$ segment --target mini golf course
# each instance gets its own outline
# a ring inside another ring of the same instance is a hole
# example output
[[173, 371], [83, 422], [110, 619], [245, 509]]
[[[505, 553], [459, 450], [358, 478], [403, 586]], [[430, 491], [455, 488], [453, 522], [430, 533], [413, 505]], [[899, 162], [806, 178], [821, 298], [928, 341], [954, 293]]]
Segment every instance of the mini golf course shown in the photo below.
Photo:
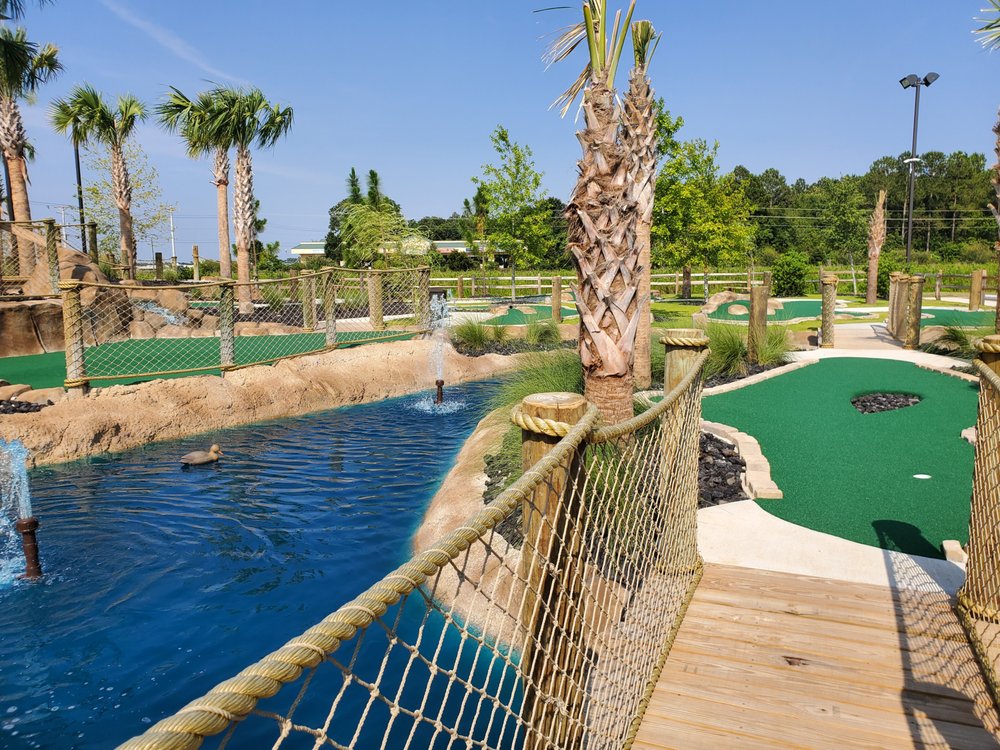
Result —
[[[517, 308], [522, 306], [513, 307], [503, 314], [485, 321], [487, 325], [505, 326], [512, 325], [525, 325], [535, 321], [551, 319], [551, 305], [534, 305], [530, 308], [535, 310], [534, 315]], [[573, 308], [563, 307], [562, 312], [563, 319], [577, 317], [577, 311]]]
[[984, 327], [993, 325], [995, 318], [995, 311], [991, 310], [976, 311], [941, 309], [930, 307], [923, 307], [922, 314], [921, 327], [934, 326], [973, 327]]
[[[788, 300], [783, 302], [783, 307], [768, 315], [768, 321], [785, 321], [802, 318], [819, 318], [822, 313], [822, 304], [820, 300]], [[732, 307], [741, 307], [748, 310], [750, 303], [748, 299], [724, 303], [708, 315], [709, 319], [724, 321], [748, 321], [750, 312], [736, 313], [731, 312]], [[869, 316], [869, 313], [854, 311], [844, 308], [836, 309], [837, 316], [843, 314], [861, 318]]]
[[[114, 376], [133, 374], [139, 362], [144, 372], [151, 373], [173, 370], [203, 368], [198, 371], [157, 377], [181, 377], [189, 375], [219, 374], [220, 351], [218, 338], [202, 338], [135, 339], [105, 344], [85, 350], [85, 360], [92, 385], [99, 386], [119, 384], [149, 380], [149, 375], [107, 380]], [[235, 361], [238, 366], [321, 350], [325, 347], [325, 332], [281, 335], [241, 336], [235, 337]], [[53, 352], [36, 355], [0, 358], [0, 378], [11, 383], [22, 383], [38, 388], [62, 386], [66, 376], [64, 352]], [[346, 348], [369, 343], [375, 335], [379, 341], [406, 340], [415, 334], [405, 331], [353, 332], [338, 332], [338, 347]]]
[[[730, 425], [755, 437], [771, 467], [772, 478], [784, 492], [784, 499], [758, 501], [761, 508], [789, 522], [865, 544], [931, 557], [943, 557], [940, 546], [945, 538], [967, 543], [974, 448], [959, 435], [977, 421], [977, 387], [973, 384], [906, 363], [880, 359], [832, 358], [742, 389], [703, 398], [704, 419]], [[853, 397], [874, 392], [916, 394], [921, 403], [894, 411], [863, 415], [850, 403]], [[913, 475], [929, 475], [930, 479], [917, 479]]]

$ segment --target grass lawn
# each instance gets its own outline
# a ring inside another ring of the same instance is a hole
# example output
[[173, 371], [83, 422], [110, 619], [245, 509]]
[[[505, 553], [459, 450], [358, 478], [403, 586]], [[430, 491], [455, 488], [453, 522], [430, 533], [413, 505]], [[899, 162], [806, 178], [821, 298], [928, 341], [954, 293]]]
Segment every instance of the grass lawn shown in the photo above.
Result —
[[[98, 386], [139, 382], [150, 379], [142, 376], [111, 380], [102, 377], [134, 372], [140, 368], [145, 372], [157, 372], [175, 369], [205, 368], [196, 372], [157, 377], [183, 377], [188, 375], [219, 374], [219, 338], [177, 338], [173, 339], [140, 339], [112, 343], [88, 349], [85, 353], [88, 374], [92, 376], [91, 385]], [[246, 364], [322, 349], [325, 344], [325, 332], [268, 336], [240, 336], [235, 338], [235, 358], [237, 364]], [[62, 386], [66, 376], [64, 352], [55, 352], [29, 356], [0, 358], [0, 378], [12, 383], [24, 383], [36, 388]], [[339, 347], [345, 348], [366, 343], [374, 335], [390, 340], [404, 340], [413, 336], [410, 332], [338, 332]]]
[[[940, 543], [947, 538], [967, 542], [974, 448], [960, 437], [961, 430], [976, 424], [977, 388], [964, 381], [917, 368], [909, 363], [873, 359], [833, 358], [733, 392], [705, 397], [702, 410], [706, 419], [731, 425], [756, 437], [771, 466], [772, 477], [785, 494], [784, 500], [759, 501], [763, 509], [787, 521], [868, 545], [941, 558]], [[862, 415], [850, 404], [851, 397], [875, 391], [913, 393], [924, 398], [918, 405], [895, 411]], [[914, 479], [916, 474], [929, 474], [931, 479]]]

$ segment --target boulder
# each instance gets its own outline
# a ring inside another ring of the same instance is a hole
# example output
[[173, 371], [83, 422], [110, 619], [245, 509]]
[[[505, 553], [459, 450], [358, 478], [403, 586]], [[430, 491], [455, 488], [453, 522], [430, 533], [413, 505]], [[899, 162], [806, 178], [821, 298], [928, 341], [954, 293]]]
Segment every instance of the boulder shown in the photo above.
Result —
[[165, 325], [156, 332], [156, 338], [189, 338], [191, 335], [191, 329], [183, 326], [173, 325]]
[[143, 319], [146, 324], [150, 326], [154, 330], [158, 330], [169, 324], [168, 323], [167, 319], [157, 313], [145, 310]]
[[710, 296], [706, 302], [702, 307], [700, 311], [707, 314], [716, 311], [720, 305], [736, 301], [741, 299], [746, 300], [750, 299], [748, 295], [739, 295], [730, 291], [723, 291]]
[[747, 306], [733, 304], [728, 309], [728, 314], [735, 316], [742, 316], [749, 315], [749, 310]]
[[[61, 280], [75, 279], [85, 281], [108, 283], [109, 281], [97, 265], [92, 262], [88, 255], [60, 246], [59, 251], [59, 276]], [[43, 296], [53, 294], [47, 262], [37, 264], [32, 274], [23, 286], [23, 293], [27, 296]], [[44, 244], [42, 250], [44, 259]]]
[[43, 405], [59, 403], [66, 395], [64, 389], [60, 387], [51, 387], [53, 388], [36, 389], [28, 390], [21, 393], [14, 400]]
[[133, 339], [144, 339], [153, 338], [157, 335], [155, 329], [147, 322], [133, 320], [129, 327], [129, 336]]
[[214, 315], [204, 315], [200, 321], [200, 326], [201, 330], [215, 332], [218, 328], [218, 316]]
[[183, 315], [187, 314], [189, 305], [188, 300], [183, 291], [175, 289], [160, 289], [156, 296], [156, 302], [162, 307], [176, 314]]
[[65, 351], [65, 335], [63, 325], [62, 305], [54, 302], [38, 302], [31, 306], [33, 323], [42, 347], [48, 352]]
[[64, 340], [61, 305], [55, 302], [39, 301], [0, 303], [0, 357], [23, 356], [64, 350]]
[[0, 387], [0, 401], [12, 399], [19, 395], [28, 391], [32, 390], [30, 385], [22, 384], [14, 384]]

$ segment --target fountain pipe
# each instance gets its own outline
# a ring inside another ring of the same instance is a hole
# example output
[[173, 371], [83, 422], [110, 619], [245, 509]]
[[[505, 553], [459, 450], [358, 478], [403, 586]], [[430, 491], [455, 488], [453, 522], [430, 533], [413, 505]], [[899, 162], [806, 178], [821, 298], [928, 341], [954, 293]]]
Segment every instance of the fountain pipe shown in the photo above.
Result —
[[439, 378], [436, 382], [436, 397], [434, 403], [438, 405], [443, 404], [443, 392], [444, 380]]
[[16, 523], [16, 531], [22, 534], [22, 543], [26, 564], [25, 573], [21, 577], [27, 579], [37, 579], [42, 576], [35, 530], [39, 527], [39, 522], [36, 517], [32, 516], [27, 518], [19, 519]]

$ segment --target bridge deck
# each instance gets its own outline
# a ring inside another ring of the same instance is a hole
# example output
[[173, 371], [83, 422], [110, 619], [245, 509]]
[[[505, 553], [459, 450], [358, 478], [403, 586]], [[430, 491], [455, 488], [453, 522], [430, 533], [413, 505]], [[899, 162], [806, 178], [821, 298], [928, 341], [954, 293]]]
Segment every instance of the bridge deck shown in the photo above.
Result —
[[661, 750], [665, 748], [999, 748], [1000, 722], [963, 630], [951, 610], [951, 600], [916, 563], [891, 561], [896, 589], [728, 566], [708, 565], [677, 637], [634, 746], [635, 750]]

